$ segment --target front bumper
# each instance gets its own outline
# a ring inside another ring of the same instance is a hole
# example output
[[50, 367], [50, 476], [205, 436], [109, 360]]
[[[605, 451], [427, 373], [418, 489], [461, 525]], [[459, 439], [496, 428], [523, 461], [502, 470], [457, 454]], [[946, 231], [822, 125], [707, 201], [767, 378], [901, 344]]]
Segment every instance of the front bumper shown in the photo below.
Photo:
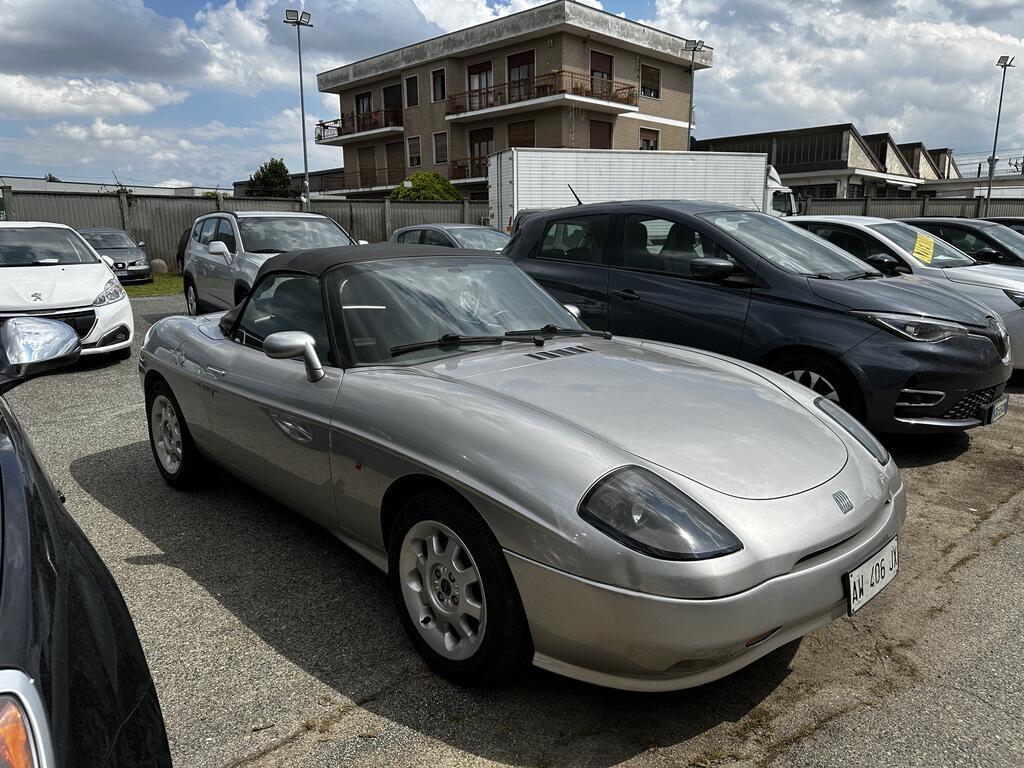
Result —
[[[989, 340], [977, 337], [956, 338], [936, 343], [906, 341], [886, 331], [879, 331], [845, 353], [842, 360], [858, 379], [865, 401], [867, 424], [873, 431], [881, 433], [921, 433], [965, 430], [980, 426], [984, 423], [978, 415], [980, 408], [1000, 396], [1013, 370], [1011, 355], [1003, 358]], [[908, 393], [934, 393], [925, 405], [907, 406]]]
[[[790, 573], [771, 579], [738, 594], [713, 599], [679, 599], [638, 592], [584, 579], [505, 551], [527, 615], [536, 652], [534, 663], [541, 668], [583, 681], [626, 690], [663, 691], [692, 687], [719, 679], [846, 613], [845, 575], [880, 550], [901, 529], [906, 513], [905, 493], [902, 483], [878, 519], [855, 537], [820, 556], [801, 563]], [[767, 634], [766, 638], [748, 645], [751, 640]]]
[[82, 339], [82, 355], [104, 354], [130, 347], [134, 334], [134, 321], [130, 301], [125, 298], [111, 304], [94, 308], [96, 320], [91, 330]]
[[1001, 316], [1010, 336], [1012, 362], [1014, 370], [1024, 370], [1024, 309], [1016, 309]]

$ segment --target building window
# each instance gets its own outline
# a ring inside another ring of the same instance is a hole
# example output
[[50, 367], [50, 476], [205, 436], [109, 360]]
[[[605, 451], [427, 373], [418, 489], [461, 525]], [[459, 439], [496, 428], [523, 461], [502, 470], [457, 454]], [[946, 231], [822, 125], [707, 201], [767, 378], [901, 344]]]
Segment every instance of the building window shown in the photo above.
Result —
[[409, 108], [418, 106], [418, 76], [412, 76], [405, 79], [406, 93], [406, 107]]
[[408, 166], [411, 168], [421, 167], [422, 163], [420, 138], [419, 136], [407, 138], [408, 154]]
[[442, 165], [448, 163], [448, 132], [442, 132], [433, 134], [433, 141], [434, 165]]
[[515, 102], [534, 98], [535, 53], [531, 50], [509, 56], [507, 60], [509, 92], [509, 102]]
[[471, 178], [478, 178], [487, 176], [487, 157], [495, 151], [494, 136], [493, 128], [483, 128], [469, 131], [468, 137], [469, 141], [470, 157], [469, 170]]
[[536, 147], [535, 134], [535, 124], [533, 120], [521, 122], [509, 123], [507, 127], [508, 137], [508, 147]]
[[656, 129], [641, 128], [639, 132], [639, 149], [644, 150], [650, 150], [655, 151], [659, 149], [659, 133]]
[[593, 97], [605, 99], [609, 97], [612, 91], [611, 83], [614, 73], [614, 67], [613, 56], [595, 51], [591, 51], [591, 74]]
[[660, 84], [661, 70], [655, 67], [646, 65], [641, 65], [641, 95], [648, 98], [660, 99]]
[[470, 65], [467, 69], [467, 74], [469, 94], [469, 109], [474, 110], [493, 106], [493, 76], [492, 65], [490, 61]]
[[446, 74], [444, 69], [439, 69], [431, 72], [432, 102], [439, 102], [445, 100], [446, 96]]

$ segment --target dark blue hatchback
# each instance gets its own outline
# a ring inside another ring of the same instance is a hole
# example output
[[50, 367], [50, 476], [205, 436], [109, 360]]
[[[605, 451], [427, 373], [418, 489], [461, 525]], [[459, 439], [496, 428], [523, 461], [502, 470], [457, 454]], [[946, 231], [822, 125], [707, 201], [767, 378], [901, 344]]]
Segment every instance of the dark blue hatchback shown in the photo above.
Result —
[[1008, 336], [1000, 318], [981, 304], [910, 276], [887, 277], [824, 240], [768, 215], [708, 203], [632, 201], [567, 208], [529, 216], [504, 252], [562, 302], [578, 306], [586, 324], [619, 335], [653, 339], [705, 349], [757, 363], [795, 379], [837, 402], [878, 432], [911, 432], [967, 429], [989, 423], [1006, 412], [1004, 386], [1012, 371]]

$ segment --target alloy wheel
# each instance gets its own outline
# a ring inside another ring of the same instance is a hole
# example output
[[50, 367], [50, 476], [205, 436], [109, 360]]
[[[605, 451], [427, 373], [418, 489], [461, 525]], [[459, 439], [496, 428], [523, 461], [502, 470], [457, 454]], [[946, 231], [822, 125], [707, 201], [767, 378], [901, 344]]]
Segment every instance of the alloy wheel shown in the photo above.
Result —
[[195, 316], [198, 314], [198, 308], [197, 299], [194, 287], [190, 283], [186, 288], [185, 295], [188, 315]]
[[458, 661], [470, 658], [480, 647], [486, 629], [487, 607], [479, 570], [471, 552], [459, 536], [448, 526], [434, 520], [422, 520], [412, 526], [403, 538], [399, 558], [399, 576], [405, 605], [419, 634], [434, 651], [446, 659]]
[[163, 468], [168, 474], [173, 475], [177, 473], [181, 467], [182, 461], [182, 439], [181, 430], [176, 408], [165, 395], [161, 394], [155, 397], [151, 407], [150, 422], [152, 439], [156, 454]]
[[835, 386], [823, 376], [816, 372], [804, 369], [800, 369], [784, 372], [783, 375], [812, 390], [821, 396], [838, 404], [841, 404], [839, 394]]

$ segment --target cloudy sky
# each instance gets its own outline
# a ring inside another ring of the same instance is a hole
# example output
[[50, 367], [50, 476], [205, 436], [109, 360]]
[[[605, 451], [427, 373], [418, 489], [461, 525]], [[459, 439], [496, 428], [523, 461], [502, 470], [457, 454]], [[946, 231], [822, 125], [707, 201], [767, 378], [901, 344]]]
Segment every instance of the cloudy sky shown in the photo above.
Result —
[[[49, 171], [64, 179], [110, 181], [114, 171], [125, 183], [188, 183], [213, 186], [244, 177], [269, 156], [282, 156], [293, 171], [302, 169], [294, 30], [282, 23], [284, 7], [297, 7], [297, 0], [0, 0], [0, 174], [39, 176]], [[961, 152], [983, 152], [991, 145], [999, 72], [994, 63], [999, 54], [1023, 54], [1024, 0], [602, 0], [604, 9], [689, 37], [701, 37], [716, 49], [714, 69], [697, 73], [696, 135], [700, 137], [851, 121], [867, 132], [890, 131], [901, 141], [922, 140], [930, 146], [952, 146]], [[337, 116], [336, 99], [316, 92], [315, 73], [379, 52], [537, 4], [527, 0], [305, 0], [315, 26], [304, 34], [307, 123]], [[1024, 57], [1021, 68], [1009, 73], [1000, 144], [1001, 155], [1024, 146]], [[340, 166], [340, 150], [310, 146], [311, 169]]]

